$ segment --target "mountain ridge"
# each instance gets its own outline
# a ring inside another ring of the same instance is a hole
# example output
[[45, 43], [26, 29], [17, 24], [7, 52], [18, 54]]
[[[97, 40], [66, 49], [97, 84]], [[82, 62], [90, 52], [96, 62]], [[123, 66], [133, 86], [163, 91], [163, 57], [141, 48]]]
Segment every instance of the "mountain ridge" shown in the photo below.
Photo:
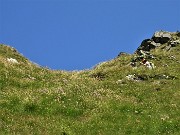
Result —
[[0, 130], [0, 134], [106, 134], [123, 134], [121, 135], [130, 134], [167, 134], [178, 135], [180, 132], [179, 115], [180, 109], [179, 105], [180, 89], [180, 57], [179, 53], [180, 49], [180, 36], [179, 32], [158, 31], [149, 39], [143, 40], [141, 44], [134, 54], [130, 54], [122, 53], [115, 58], [109, 61], [97, 64], [92, 70], [73, 71], [69, 72], [61, 70], [51, 70], [47, 68], [41, 67], [31, 62], [10, 46], [0, 45]]

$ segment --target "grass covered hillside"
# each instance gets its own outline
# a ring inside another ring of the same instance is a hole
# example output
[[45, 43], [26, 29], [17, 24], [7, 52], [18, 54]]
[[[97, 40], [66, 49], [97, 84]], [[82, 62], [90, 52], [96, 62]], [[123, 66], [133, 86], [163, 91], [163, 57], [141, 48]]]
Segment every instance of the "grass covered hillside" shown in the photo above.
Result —
[[152, 38], [144, 40], [134, 54], [121, 53], [118, 57], [110, 61], [104, 62], [97, 65], [92, 70], [76, 71], [71, 72], [56, 70], [52, 70], [38, 66], [21, 55], [12, 47], [1, 44], [0, 47], [0, 135], [28, 135], [30, 134], [45, 135], [125, 135], [129, 134], [136, 135], [164, 135], [168, 134], [173, 135], [180, 135], [180, 44], [180, 32], [165, 32], [161, 31], [155, 33]]

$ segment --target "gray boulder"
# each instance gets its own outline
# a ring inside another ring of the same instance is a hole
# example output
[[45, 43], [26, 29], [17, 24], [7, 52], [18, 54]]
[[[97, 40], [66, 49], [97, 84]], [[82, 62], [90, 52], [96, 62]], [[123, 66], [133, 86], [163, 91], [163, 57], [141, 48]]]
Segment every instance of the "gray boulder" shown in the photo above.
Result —
[[151, 43], [151, 39], [145, 39], [145, 41], [144, 39], [139, 47], [138, 46], [137, 52], [139, 52], [141, 50], [146, 51], [150, 51], [150, 50], [155, 48], [157, 46], [152, 45]]
[[172, 47], [174, 47], [178, 45], [179, 43], [180, 45], [180, 40], [176, 40], [174, 41], [170, 41], [171, 48]]
[[147, 51], [149, 51], [156, 48], [157, 47], [158, 47], [162, 44], [154, 42], [152, 39], [146, 39], [144, 40], [143, 40], [141, 44], [138, 48], [136, 52], [137, 53], [139, 53], [140, 50]]
[[[147, 39], [143, 40], [141, 44], [136, 51], [137, 55], [138, 54], [140, 50], [147, 51], [149, 51], [156, 48], [157, 47], [158, 47], [165, 43], [169, 43], [171, 41], [172, 37], [170, 32], [162, 31], [158, 31], [157, 33], [156, 31], [151, 39]], [[172, 44], [174, 44], [173, 42]]]
[[162, 31], [158, 31], [160, 32], [155, 32], [152, 38], [155, 43], [159, 43], [162, 44], [166, 43], [171, 40], [171, 36], [172, 37], [170, 33], [168, 32]]

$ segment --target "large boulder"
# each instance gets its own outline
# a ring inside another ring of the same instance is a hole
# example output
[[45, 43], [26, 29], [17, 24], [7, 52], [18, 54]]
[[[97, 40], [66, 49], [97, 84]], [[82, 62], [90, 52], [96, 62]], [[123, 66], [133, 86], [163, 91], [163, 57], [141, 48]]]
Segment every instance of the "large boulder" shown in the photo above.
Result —
[[155, 32], [152, 38], [155, 43], [159, 43], [162, 44], [166, 43], [171, 40], [171, 34], [169, 32], [161, 31], [157, 31], [159, 32]]
[[138, 48], [136, 52], [137, 53], [141, 50], [146, 51], [150, 51], [151, 49], [155, 49], [155, 48], [160, 46], [162, 44], [154, 42], [152, 39], [146, 39], [144, 40], [143, 40], [141, 44]]
[[136, 51], [136, 53], [139, 53], [140, 50], [145, 51], [149, 51], [156, 48], [157, 47], [161, 46], [162, 44], [167, 43], [169, 44], [171, 41], [172, 37], [172, 33], [164, 31], [157, 31], [159, 32], [155, 32], [151, 39], [147, 39], [143, 40], [141, 44]]

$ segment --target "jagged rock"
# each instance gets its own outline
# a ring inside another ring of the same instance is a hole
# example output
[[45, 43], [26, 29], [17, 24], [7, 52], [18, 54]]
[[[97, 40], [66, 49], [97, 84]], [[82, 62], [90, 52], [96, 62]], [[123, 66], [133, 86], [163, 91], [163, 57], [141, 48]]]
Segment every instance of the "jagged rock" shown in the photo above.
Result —
[[168, 41], [168, 45], [164, 47], [163, 48], [167, 51], [171, 50], [172, 47], [177, 47], [175, 46], [180, 45], [180, 40], [173, 40], [169, 42]]
[[180, 37], [180, 32], [176, 32], [172, 33], [174, 32], [158, 31], [159, 32], [155, 32], [151, 39], [147, 39], [143, 40], [141, 44], [137, 49], [135, 52], [136, 54], [141, 55], [143, 54], [139, 51], [142, 51], [140, 50], [148, 52], [151, 50], [161, 46], [162, 45], [166, 43], [167, 43], [166, 46], [165, 46], [161, 49], [166, 48], [164, 49], [168, 51], [173, 47], [175, 47], [180, 44], [180, 41], [178, 37]]
[[138, 57], [142, 58], [140, 59], [141, 61], [143, 57], [144, 58], [149, 59], [154, 59], [155, 57], [148, 51], [139, 50], [137, 53], [139, 56]]
[[169, 32], [161, 31], [159, 32], [155, 32], [152, 38], [154, 42], [162, 44], [167, 43], [169, 40], [170, 42], [171, 37], [172, 37], [170, 33]]
[[179, 43], [180, 45], [180, 40], [176, 40], [174, 41], [170, 41], [171, 48], [172, 47], [174, 47], [178, 45]]
[[136, 52], [139, 53], [140, 50], [147, 51], [149, 51], [156, 48], [157, 47], [158, 47], [162, 44], [154, 42], [152, 39], [146, 39], [144, 40], [143, 40], [141, 44], [138, 48]]
[[144, 39], [139, 47], [138, 46], [137, 52], [139, 52], [141, 50], [146, 51], [150, 51], [150, 50], [155, 48], [156, 46], [152, 44], [151, 43], [151, 39], [145, 39], [145, 41]]
[[153, 41], [149, 44], [156, 46], [154, 47], [158, 47], [162, 45], [159, 43], [157, 43]]
[[[139, 59], [142, 59], [142, 53], [141, 51], [146, 52], [150, 52], [151, 50], [161, 46], [162, 45], [165, 45], [163, 44], [167, 43], [166, 46], [163, 46], [163, 48], [167, 49], [165, 50], [169, 50], [172, 48], [170, 47], [174, 47], [179, 44], [180, 44], [180, 41], [178, 37], [180, 37], [180, 32], [173, 32], [175, 33], [171, 32], [161, 31], [159, 31], [155, 32], [151, 39], [147, 39], [143, 40], [141, 44], [137, 49], [135, 52], [135, 54], [139, 55], [141, 58]], [[118, 56], [118, 57], [123, 55], [127, 55], [127, 53], [121, 52], [120, 52]], [[144, 57], [143, 55], [143, 58], [147, 58], [148, 57]]]

